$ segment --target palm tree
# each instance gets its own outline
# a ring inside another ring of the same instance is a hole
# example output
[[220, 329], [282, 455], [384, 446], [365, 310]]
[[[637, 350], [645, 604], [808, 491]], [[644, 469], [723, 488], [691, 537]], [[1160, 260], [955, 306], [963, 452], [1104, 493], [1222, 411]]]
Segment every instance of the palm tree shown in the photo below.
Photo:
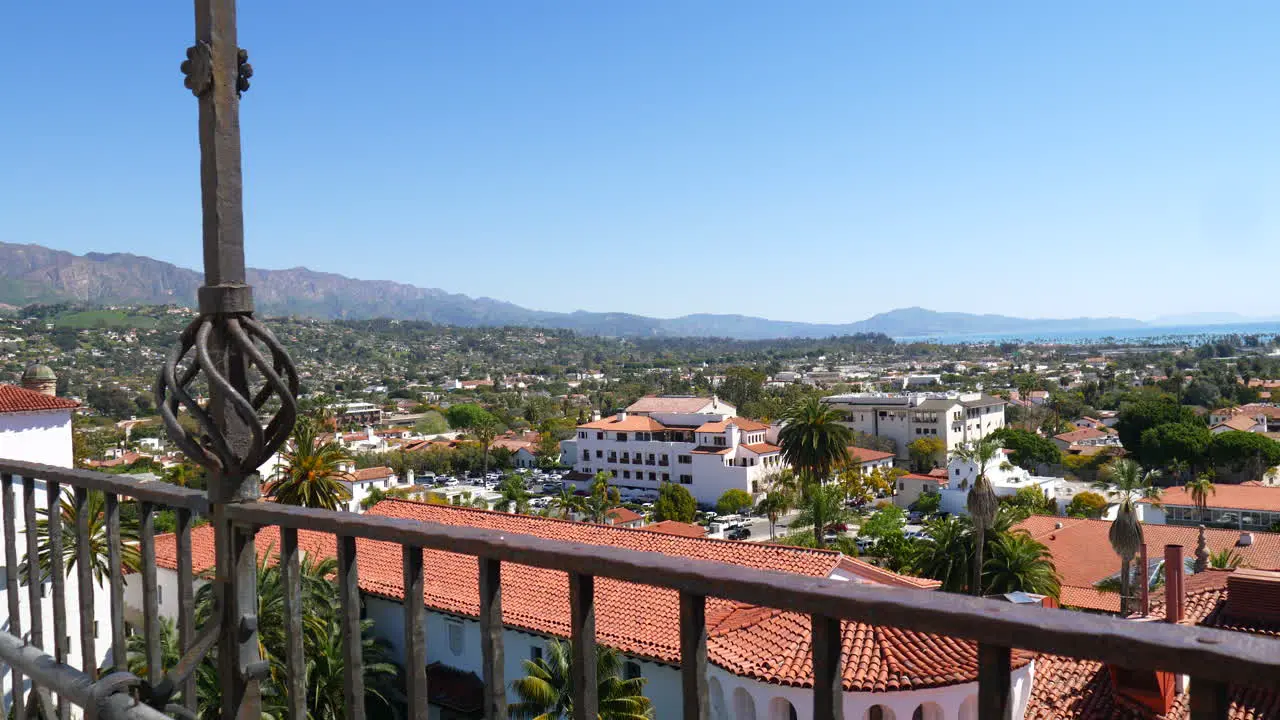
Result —
[[919, 541], [913, 564], [913, 571], [921, 576], [941, 581], [943, 591], [957, 593], [968, 592], [972, 581], [971, 562], [973, 555], [973, 524], [967, 519], [955, 515], [926, 522], [926, 537]]
[[821, 549], [825, 547], [825, 529], [832, 524], [847, 521], [853, 513], [845, 506], [843, 489], [835, 485], [816, 485], [806, 494], [801, 496], [797, 505], [799, 512], [790, 524], [792, 528], [814, 527], [815, 548]]
[[[559, 640], [551, 640], [542, 658], [522, 661], [526, 676], [513, 681], [512, 689], [520, 700], [509, 707], [511, 716], [519, 720], [557, 720], [573, 717], [573, 694], [569, 644]], [[642, 693], [646, 680], [642, 678], [624, 679], [620, 675], [621, 661], [617, 651], [609, 647], [597, 645], [596, 652], [599, 720], [648, 720], [653, 718], [653, 709], [650, 701]]]
[[786, 423], [778, 435], [783, 457], [803, 477], [804, 484], [824, 482], [834, 468], [848, 461], [848, 448], [852, 440], [852, 433], [842, 422], [843, 418], [840, 412], [815, 397], [809, 397], [791, 406], [781, 418]]
[[165, 481], [183, 487], [189, 487], [195, 485], [202, 479], [203, 470], [193, 464], [186, 462], [181, 462], [165, 471], [164, 476]]
[[[89, 555], [95, 580], [100, 586], [109, 574], [108, 552], [109, 544], [106, 525], [106, 498], [102, 492], [92, 491], [87, 493], [84, 511], [89, 520]], [[74, 572], [78, 561], [78, 536], [76, 532], [77, 515], [72, 492], [65, 489], [59, 501], [59, 519], [62, 529], [62, 549], [64, 569], [68, 577]], [[136, 523], [122, 516], [120, 526], [120, 548], [122, 569], [136, 573], [141, 567], [138, 546], [138, 531]], [[47, 508], [37, 508], [38, 559], [42, 580], [50, 577], [52, 562], [52, 550], [49, 540], [49, 524]], [[20, 577], [25, 583], [28, 576], [27, 557], [20, 568]]]
[[791, 508], [791, 499], [788, 493], [780, 490], [771, 490], [764, 495], [757, 505], [756, 512], [767, 517], [769, 524], [770, 540], [776, 539], [776, 524], [779, 518]]
[[991, 464], [1002, 452], [997, 440], [989, 436], [971, 443], [960, 445], [952, 453], [953, 458], [974, 464], [977, 469], [977, 475], [967, 497], [966, 505], [974, 528], [974, 559], [971, 569], [973, 579], [970, 587], [976, 596], [982, 593], [982, 576], [984, 545], [987, 533], [995, 520], [999, 505], [996, 495], [986, 474]]
[[1207, 506], [1209, 496], [1216, 493], [1216, 488], [1210, 477], [1206, 474], [1202, 474], [1187, 482], [1184, 487], [1200, 512], [1201, 522], [1205, 521], [1208, 515]]
[[528, 514], [530, 495], [519, 478], [513, 476], [503, 480], [496, 488], [501, 497], [495, 502], [493, 509], [503, 512], [513, 512], [521, 514]]
[[487, 474], [488, 470], [489, 454], [492, 444], [501, 429], [497, 420], [489, 416], [480, 419], [470, 430], [473, 437], [482, 446], [483, 454], [483, 472]]
[[1216, 552], [1210, 553], [1209, 558], [1209, 566], [1213, 568], [1224, 569], [1234, 569], [1244, 565], [1244, 557], [1237, 551], [1233, 548], [1228, 547]]
[[1144, 471], [1134, 460], [1118, 459], [1105, 468], [1104, 477], [1094, 484], [1096, 488], [1107, 491], [1119, 499], [1117, 513], [1109, 531], [1109, 539], [1114, 551], [1121, 559], [1121, 616], [1128, 613], [1131, 580], [1130, 563], [1144, 542], [1142, 524], [1138, 521], [1134, 504], [1139, 499], [1151, 499], [1157, 506], [1161, 491], [1151, 483], [1161, 474], [1156, 470]]
[[584, 498], [575, 494], [572, 486], [564, 485], [561, 489], [559, 494], [551, 498], [547, 508], [550, 513], [560, 513], [562, 519], [569, 520], [573, 511], [585, 511]]
[[599, 472], [595, 477], [590, 487], [590, 492], [589, 496], [581, 500], [581, 510], [588, 522], [603, 523], [607, 520], [608, 512], [619, 505], [621, 501], [620, 495], [616, 488], [611, 488], [608, 483], [611, 475], [605, 472]]
[[352, 456], [339, 444], [333, 440], [321, 441], [319, 426], [312, 420], [304, 418], [297, 421], [289, 447], [281, 453], [284, 462], [265, 492], [279, 503], [336, 510], [352, 497], [350, 490], [343, 481], [351, 478], [343, 465], [353, 462]]
[[984, 570], [985, 592], [997, 594], [1019, 591], [1051, 596], [1057, 599], [1060, 593], [1061, 579], [1052, 560], [1052, 555], [1047, 547], [1023, 531], [1003, 533], [992, 545], [991, 557], [987, 560]]

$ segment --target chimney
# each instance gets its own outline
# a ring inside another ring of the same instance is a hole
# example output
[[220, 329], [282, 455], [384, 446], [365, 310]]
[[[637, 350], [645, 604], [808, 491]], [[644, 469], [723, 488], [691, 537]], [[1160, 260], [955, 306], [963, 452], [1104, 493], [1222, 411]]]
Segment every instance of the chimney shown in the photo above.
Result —
[[1232, 572], [1228, 577], [1228, 596], [1226, 606], [1226, 613], [1230, 618], [1241, 621], [1261, 622], [1269, 624], [1280, 623], [1280, 572], [1255, 570], [1248, 568], [1241, 568]]
[[1170, 544], [1165, 546], [1165, 572], [1166, 622], [1177, 623], [1183, 621], [1185, 597], [1183, 547], [1179, 545]]
[[1253, 534], [1249, 532], [1242, 532], [1240, 535], [1236, 544], [1239, 547], [1250, 547], [1253, 543]]
[[1139, 556], [1141, 573], [1140, 592], [1140, 613], [1142, 617], [1146, 617], [1150, 615], [1150, 591], [1148, 577], [1149, 570], [1148, 551], [1147, 545], [1144, 543], [1141, 547]]
[[627, 414], [625, 410], [621, 410], [617, 412], [616, 417], [617, 422], [622, 422], [626, 420]]

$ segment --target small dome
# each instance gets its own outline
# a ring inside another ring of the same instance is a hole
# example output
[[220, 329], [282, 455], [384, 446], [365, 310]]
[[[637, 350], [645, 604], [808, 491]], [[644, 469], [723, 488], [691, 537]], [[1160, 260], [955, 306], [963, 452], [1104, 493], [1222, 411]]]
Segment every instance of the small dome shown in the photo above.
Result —
[[53, 370], [46, 365], [38, 363], [33, 363], [27, 367], [22, 376], [23, 381], [39, 380], [52, 381], [56, 381], [57, 377]]

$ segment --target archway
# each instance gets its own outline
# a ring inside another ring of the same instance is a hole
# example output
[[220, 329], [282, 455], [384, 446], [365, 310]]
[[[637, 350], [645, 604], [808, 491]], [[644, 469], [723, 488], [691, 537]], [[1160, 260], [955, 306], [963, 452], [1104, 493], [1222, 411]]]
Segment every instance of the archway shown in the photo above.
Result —
[[912, 720], [944, 720], [944, 715], [942, 707], [936, 703], [931, 702], [927, 702], [918, 706], [913, 713]]
[[958, 715], [958, 720], [978, 720], [978, 703], [976, 695], [969, 695], [962, 703]]
[[895, 720], [895, 716], [892, 710], [886, 706], [877, 704], [870, 707], [864, 715], [864, 720]]
[[785, 698], [777, 697], [772, 700], [770, 704], [770, 720], [798, 720], [798, 714], [793, 704]]
[[710, 697], [712, 717], [716, 720], [730, 720], [725, 701], [725, 697], [721, 684], [717, 678], [711, 677], [708, 682]]
[[744, 689], [740, 687], [735, 689], [733, 696], [733, 702], [734, 716], [735, 720], [756, 720], [756, 714], [754, 700], [750, 694]]

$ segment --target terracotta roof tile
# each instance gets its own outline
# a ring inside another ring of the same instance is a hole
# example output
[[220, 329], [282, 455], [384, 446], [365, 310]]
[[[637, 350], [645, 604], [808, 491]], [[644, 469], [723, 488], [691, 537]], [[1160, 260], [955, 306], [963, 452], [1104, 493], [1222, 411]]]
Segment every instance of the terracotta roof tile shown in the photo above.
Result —
[[664, 520], [647, 525], [641, 529], [651, 532], [691, 538], [703, 538], [706, 534], [706, 529], [699, 525], [670, 520]]
[[867, 463], [879, 461], [895, 457], [893, 453], [852, 446], [848, 446], [847, 450], [851, 461], [859, 463]]
[[640, 415], [627, 415], [623, 420], [618, 420], [616, 414], [608, 417], [578, 426], [581, 429], [589, 429], [619, 431], [659, 431], [664, 430], [665, 426], [649, 417]]
[[1095, 439], [1111, 436], [1113, 433], [1094, 428], [1082, 428], [1074, 431], [1059, 434], [1054, 436], [1055, 439], [1071, 444], [1075, 444], [1082, 440]]
[[668, 396], [650, 395], [642, 397], [626, 409], [631, 413], [695, 413], [712, 403], [713, 398], [709, 397], [685, 396]]
[[755, 444], [744, 444], [742, 447], [756, 454], [768, 454], [780, 452], [782, 448], [768, 443], [757, 443]]
[[0, 384], [0, 413], [10, 413], [33, 412], [69, 409], [73, 409], [81, 406], [78, 402], [64, 398], [47, 395], [20, 387], [6, 384]]
[[696, 429], [697, 432], [710, 433], [715, 433], [724, 432], [729, 423], [733, 423], [739, 430], [747, 432], [755, 432], [769, 429], [767, 425], [751, 420], [735, 416], [724, 419], [726, 420], [709, 422], [703, 424]]
[[[1211, 508], [1252, 510], [1276, 512], [1280, 512], [1280, 487], [1242, 484], [1238, 485], [1215, 484], [1213, 493], [1208, 496], [1206, 504]], [[1164, 489], [1160, 502], [1165, 505], [1186, 506], [1196, 506], [1195, 502], [1183, 486]]]
[[350, 482], [362, 482], [385, 479], [394, 476], [394, 471], [389, 467], [383, 466], [381, 467], [376, 467], [359, 469], [355, 470], [347, 481]]
[[643, 516], [628, 508], [622, 507], [617, 507], [610, 510], [606, 513], [606, 517], [614, 524], [622, 524], [634, 522], [643, 519]]

